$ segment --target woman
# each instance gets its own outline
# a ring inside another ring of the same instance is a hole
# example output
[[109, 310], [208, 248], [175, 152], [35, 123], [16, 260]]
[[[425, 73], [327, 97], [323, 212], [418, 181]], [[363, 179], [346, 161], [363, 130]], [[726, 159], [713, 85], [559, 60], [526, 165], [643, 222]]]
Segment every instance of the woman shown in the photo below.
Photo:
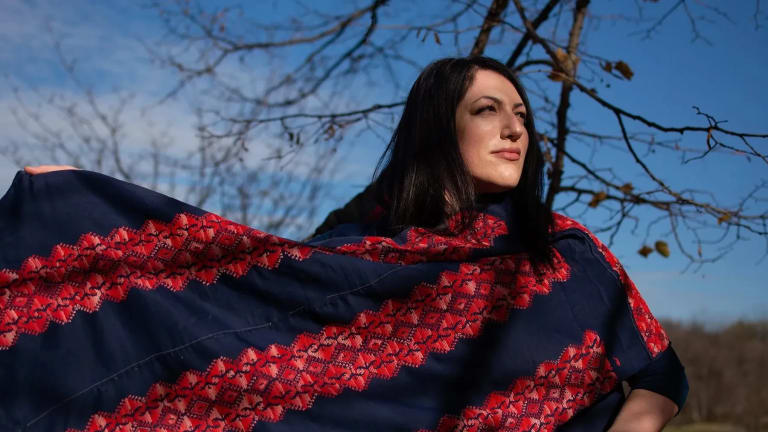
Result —
[[[484, 261], [503, 266], [507, 259], [515, 261], [514, 272], [523, 273], [530, 268], [525, 284], [539, 286], [538, 297], [513, 304], [516, 310], [500, 319], [500, 327], [464, 354], [451, 353], [418, 370], [444, 370], [434, 382], [454, 379], [462, 392], [447, 384], [440, 388], [454, 390], [441, 405], [448, 414], [431, 426], [445, 431], [482, 425], [489, 429], [581, 430], [658, 431], [677, 412], [687, 393], [685, 374], [670, 344], [614, 257], [589, 233], [569, 219], [550, 214], [541, 203], [543, 164], [528, 98], [516, 78], [504, 65], [485, 57], [443, 59], [429, 65], [414, 83], [399, 124], [383, 158], [384, 166], [373, 184], [343, 209], [331, 214], [310, 243], [336, 252], [357, 253], [376, 242], [386, 242], [388, 248], [404, 247], [434, 253], [434, 249], [459, 244], [458, 250], [470, 244], [470, 251], [425, 260]], [[597, 385], [578, 368], [567, 377], [576, 381], [566, 386], [546, 371], [555, 363], [555, 371], [571, 366], [564, 359], [581, 337], [589, 348], [588, 357], [595, 366], [589, 373], [600, 378]], [[508, 404], [496, 407], [508, 427], [495, 422], [489, 402], [501, 394]], [[624, 402], [620, 379], [628, 381], [633, 390]], [[503, 219], [503, 227], [487, 236], [487, 225]], [[470, 282], [494, 269], [480, 266], [478, 272], [469, 274]], [[63, 167], [26, 168], [29, 174], [52, 171]], [[488, 377], [488, 383], [472, 383], [456, 375], [457, 371], [479, 381]], [[487, 372], [478, 367], [478, 356], [487, 356]], [[363, 237], [363, 245], [350, 248], [350, 239]], [[521, 286], [517, 275], [505, 284]], [[467, 238], [467, 243], [451, 243], [453, 238]], [[557, 286], [542, 282], [548, 278], [559, 281]], [[485, 411], [473, 408], [485, 399]], [[498, 351], [496, 345], [515, 348]], [[525, 400], [519, 407], [512, 402]]]
[[[370, 208], [375, 195], [388, 206], [383, 227], [421, 226], [434, 227], [460, 209], [472, 209], [478, 201], [497, 200], [508, 194], [516, 216], [516, 228], [526, 249], [541, 264], [549, 259], [552, 217], [542, 204], [542, 154], [537, 142], [533, 116], [525, 91], [509, 69], [495, 60], [480, 57], [465, 59], [446, 59], [435, 62], [424, 70], [412, 88], [403, 115], [384, 156], [390, 158], [374, 185], [350, 203], [347, 209], [335, 212], [318, 228], [316, 235], [329, 238], [333, 233], [322, 234], [334, 224], [359, 221], [361, 208]], [[680, 409], [673, 400], [683, 401], [688, 388], [681, 368], [676, 360], [646, 372], [655, 383], [647, 382], [631, 392], [611, 430], [660, 430]], [[679, 384], [678, 388], [670, 388], [668, 380]], [[353, 225], [342, 227], [346, 232], [355, 229]], [[649, 378], [636, 375], [633, 382]]]

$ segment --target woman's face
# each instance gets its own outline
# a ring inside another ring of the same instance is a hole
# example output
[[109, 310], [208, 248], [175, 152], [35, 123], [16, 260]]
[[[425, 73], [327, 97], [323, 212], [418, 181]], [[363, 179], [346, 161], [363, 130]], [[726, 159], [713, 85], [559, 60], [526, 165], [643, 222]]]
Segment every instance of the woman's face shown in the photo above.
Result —
[[464, 162], [475, 183], [476, 191], [481, 194], [499, 192], [511, 189], [518, 185], [523, 169], [529, 138], [524, 124], [526, 112], [522, 99], [512, 83], [500, 74], [489, 70], [480, 69], [475, 72], [473, 82], [456, 109], [456, 125], [459, 148]]

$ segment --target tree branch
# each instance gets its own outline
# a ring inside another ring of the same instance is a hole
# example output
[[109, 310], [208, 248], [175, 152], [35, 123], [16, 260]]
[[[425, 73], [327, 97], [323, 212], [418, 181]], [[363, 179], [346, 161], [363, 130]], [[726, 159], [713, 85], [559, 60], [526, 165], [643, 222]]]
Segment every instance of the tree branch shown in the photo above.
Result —
[[[556, 152], [555, 160], [552, 167], [552, 174], [545, 200], [545, 206], [551, 210], [562, 179], [564, 153], [568, 133], [567, 122], [568, 110], [570, 106], [570, 96], [573, 87], [570, 80], [564, 80], [561, 86], [560, 100], [557, 111], [557, 137], [555, 142]], [[567, 49], [567, 59], [559, 64], [566, 77], [575, 78], [579, 59], [577, 53], [589, 0], [577, 0], [574, 12], [573, 24], [570, 31]], [[525, 26], [530, 28], [531, 34], [536, 33], [529, 22]], [[515, 0], [518, 5], [519, 0]]]
[[480, 31], [477, 37], [476, 37], [474, 45], [470, 53], [470, 56], [479, 56], [483, 54], [486, 45], [488, 41], [491, 30], [499, 23], [499, 19], [508, 6], [509, 0], [494, 0], [488, 10]]
[[[520, 56], [530, 40], [532, 35], [528, 30], [518, 42], [512, 53], [506, 62], [507, 67], [514, 67], [519, 57]], [[534, 31], [538, 29], [540, 25], [548, 19], [551, 12], [558, 4], [562, 0], [549, 0], [536, 17], [531, 24]], [[520, 6], [516, 4], [519, 12]], [[516, 69], [520, 69], [522, 67], [516, 67]]]

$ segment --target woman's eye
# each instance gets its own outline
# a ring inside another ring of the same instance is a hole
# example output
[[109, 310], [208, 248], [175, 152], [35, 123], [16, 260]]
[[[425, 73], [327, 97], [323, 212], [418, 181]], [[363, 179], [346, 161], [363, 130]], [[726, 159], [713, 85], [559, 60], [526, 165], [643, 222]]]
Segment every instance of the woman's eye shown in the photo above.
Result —
[[481, 108], [477, 111], [478, 114], [486, 111], [495, 112], [496, 112], [496, 109], [494, 105], [488, 105]]
[[517, 112], [516, 115], [523, 120], [526, 120], [527, 117], [525, 112]]

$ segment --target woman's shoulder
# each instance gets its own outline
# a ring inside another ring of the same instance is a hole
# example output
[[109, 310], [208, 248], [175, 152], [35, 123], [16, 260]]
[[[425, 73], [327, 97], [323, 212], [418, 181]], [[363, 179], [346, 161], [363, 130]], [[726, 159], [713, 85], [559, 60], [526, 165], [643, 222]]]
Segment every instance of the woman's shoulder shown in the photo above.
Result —
[[568, 216], [556, 212], [552, 212], [552, 226], [551, 230], [552, 234], [556, 236], [559, 234], [566, 233], [574, 230], [582, 233], [592, 238], [596, 238], [594, 234], [582, 224], [576, 220]]
[[309, 240], [324, 239], [344, 235], [348, 232], [361, 231], [356, 235], [368, 235], [363, 231], [370, 230], [369, 225], [380, 217], [383, 210], [374, 198], [374, 192], [373, 185], [368, 185], [364, 190], [359, 193], [343, 206], [332, 211], [328, 214], [324, 220], [315, 230]]
[[379, 235], [379, 230], [376, 224], [366, 223], [341, 223], [322, 233], [311, 237], [305, 240], [305, 243], [318, 246], [323, 245], [327, 246], [334, 245], [340, 241], [343, 243], [347, 240], [354, 238], [358, 240], [363, 237]]
[[552, 243], [556, 243], [570, 239], [578, 239], [594, 247], [601, 255], [612, 254], [606, 245], [590, 230], [584, 225], [571, 217], [558, 213], [552, 211], [552, 224], [550, 232], [552, 239]]
[[623, 273], [623, 268], [620, 262], [607, 245], [600, 240], [594, 233], [581, 223], [574, 219], [568, 216], [553, 212], [552, 217], [553, 222], [551, 232], [553, 246], [559, 249], [568, 249], [573, 253], [578, 253], [582, 255], [590, 256], [596, 260], [601, 262], [611, 270], [619, 274]]

